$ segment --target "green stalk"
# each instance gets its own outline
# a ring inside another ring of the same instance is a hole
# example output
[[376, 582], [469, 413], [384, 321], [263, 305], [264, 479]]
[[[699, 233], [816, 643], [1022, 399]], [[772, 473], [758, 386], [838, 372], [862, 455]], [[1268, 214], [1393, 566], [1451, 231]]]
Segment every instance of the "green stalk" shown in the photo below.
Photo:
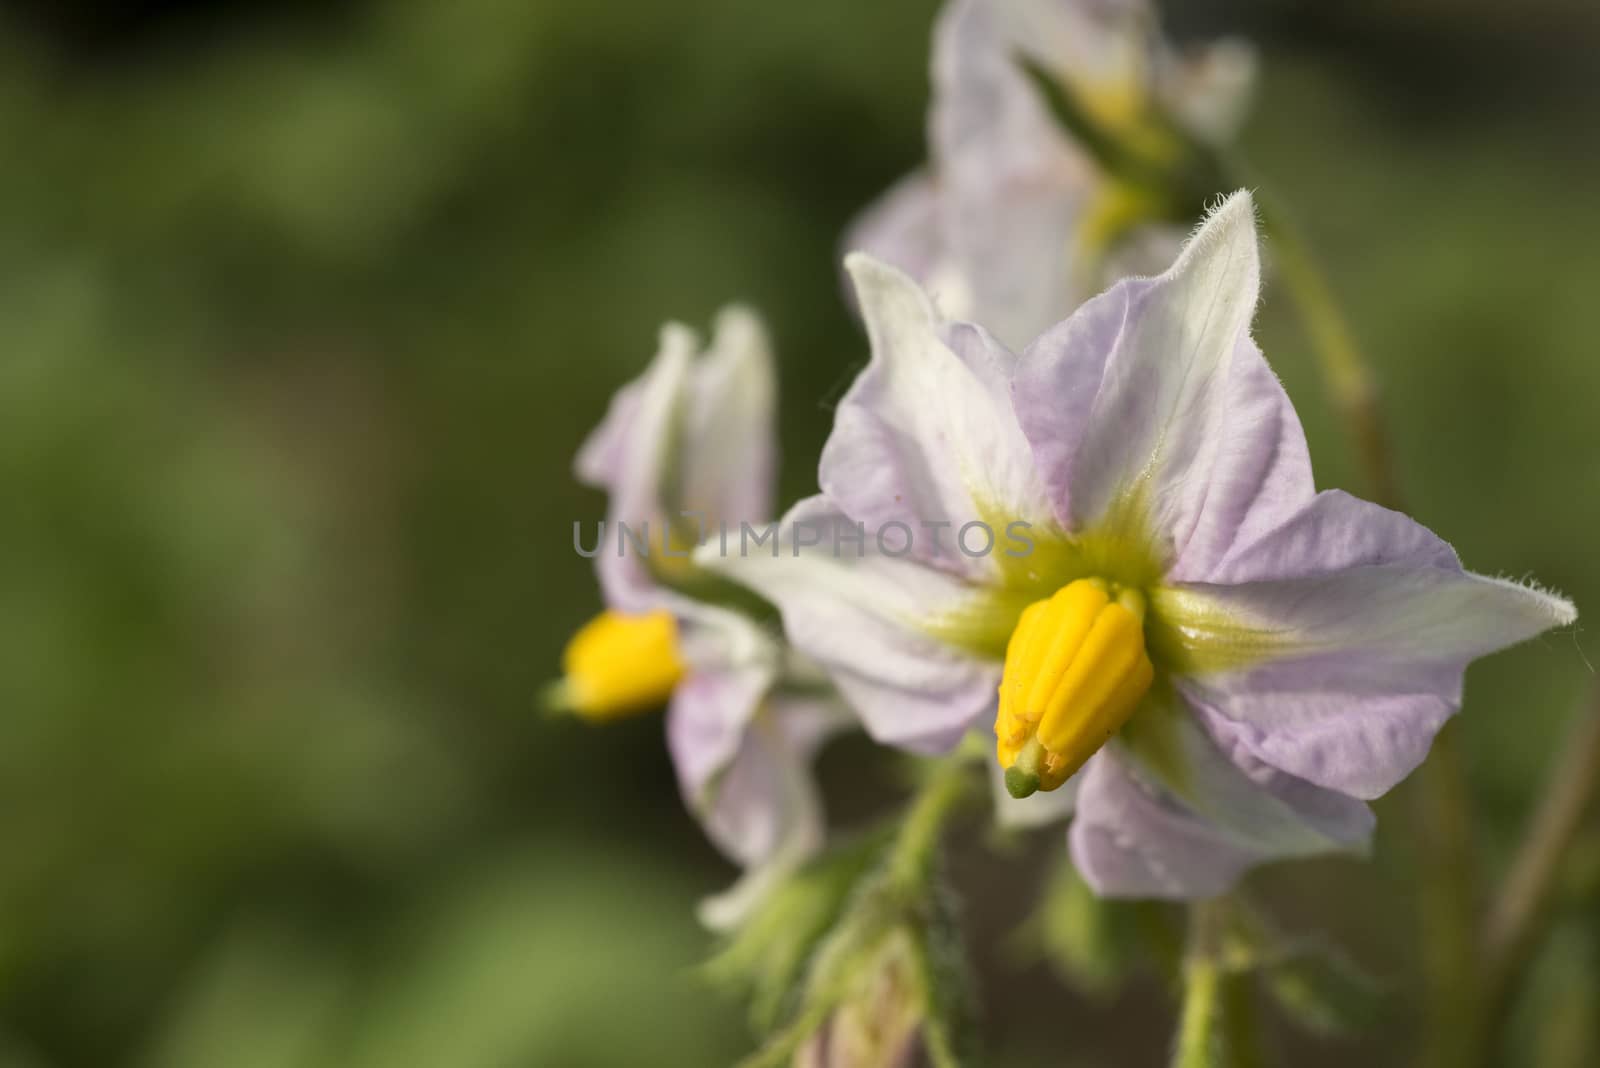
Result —
[[1478, 1063], [1489, 1063], [1498, 1047], [1517, 987], [1552, 920], [1562, 864], [1600, 790], [1600, 691], [1598, 687], [1585, 703], [1571, 729], [1573, 737], [1563, 751], [1522, 838], [1523, 845], [1511, 865], [1487, 917], [1484, 932], [1482, 1031], [1478, 1053]]
[[1224, 1063], [1219, 1023], [1222, 982], [1221, 968], [1214, 958], [1189, 962], [1185, 969], [1184, 995], [1178, 1035], [1172, 1063], [1173, 1068], [1220, 1068]]
[[962, 750], [933, 765], [906, 815], [887, 859], [887, 874], [892, 886], [903, 892], [921, 892], [930, 880], [939, 842], [949, 817], [971, 793], [969, 762]]
[[1178, 1030], [1171, 1063], [1172, 1068], [1224, 1068], [1233, 1064], [1228, 1024], [1231, 1015], [1227, 1010], [1229, 976], [1222, 960], [1222, 943], [1227, 922], [1225, 900], [1196, 902], [1190, 909], [1189, 943], [1183, 967], [1183, 998]]

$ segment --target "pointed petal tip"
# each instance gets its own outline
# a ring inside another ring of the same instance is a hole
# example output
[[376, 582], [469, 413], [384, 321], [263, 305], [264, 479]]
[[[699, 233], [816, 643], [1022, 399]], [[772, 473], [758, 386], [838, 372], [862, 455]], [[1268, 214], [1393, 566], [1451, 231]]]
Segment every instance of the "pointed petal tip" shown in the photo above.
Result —
[[1253, 195], [1248, 189], [1240, 189], [1222, 199], [1211, 208], [1192, 234], [1172, 269], [1174, 273], [1182, 272], [1187, 265], [1216, 253], [1226, 253], [1230, 257], [1237, 252], [1245, 253], [1251, 273], [1259, 273], [1259, 244], [1256, 207]]
[[859, 270], [877, 261], [869, 253], [856, 249], [846, 253], [844, 257], [844, 267], [853, 274]]
[[722, 306], [716, 314], [714, 322], [714, 334], [720, 337], [730, 335], [765, 337], [765, 321], [752, 305], [736, 301]]
[[1205, 217], [1200, 224], [1200, 229], [1205, 229], [1216, 225], [1245, 226], [1254, 231], [1257, 224], [1257, 209], [1252, 190], [1241, 188], [1229, 194], [1219, 196], [1215, 203], [1209, 206]]
[[904, 278], [903, 273], [891, 265], [864, 251], [857, 250], [847, 253], [844, 259], [845, 270], [850, 276], [858, 292], [870, 282]]
[[1495, 577], [1468, 572], [1475, 578], [1500, 588], [1510, 598], [1503, 603], [1504, 610], [1517, 612], [1527, 628], [1523, 640], [1548, 630], [1568, 627], [1577, 621], [1578, 611], [1574, 603], [1557, 591], [1544, 586], [1530, 578]]
[[1551, 627], [1566, 627], [1576, 622], [1579, 614], [1575, 603], [1557, 591], [1543, 587], [1531, 581], [1527, 581], [1518, 584], [1531, 593], [1537, 595], [1544, 604], [1552, 621]]
[[691, 355], [699, 349], [699, 338], [696, 331], [683, 323], [675, 321], [667, 321], [659, 330], [659, 347], [661, 355], [684, 353]]
[[935, 305], [920, 284], [902, 270], [867, 253], [853, 252], [845, 256], [845, 267], [854, 287], [862, 316], [872, 337], [874, 358], [878, 357], [881, 345], [887, 342], [887, 333], [915, 324], [916, 329], [931, 329], [943, 320]]

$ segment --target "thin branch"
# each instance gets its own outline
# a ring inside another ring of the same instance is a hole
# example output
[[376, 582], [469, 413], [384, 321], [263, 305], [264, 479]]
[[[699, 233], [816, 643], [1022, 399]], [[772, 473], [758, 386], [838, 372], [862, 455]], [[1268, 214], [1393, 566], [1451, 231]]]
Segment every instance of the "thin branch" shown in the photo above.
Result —
[[1494, 899], [1483, 931], [1485, 1045], [1494, 1048], [1520, 977], [1535, 952], [1551, 918], [1563, 862], [1600, 790], [1600, 687], [1596, 688], [1580, 711], [1569, 738], [1524, 834], [1522, 845]]

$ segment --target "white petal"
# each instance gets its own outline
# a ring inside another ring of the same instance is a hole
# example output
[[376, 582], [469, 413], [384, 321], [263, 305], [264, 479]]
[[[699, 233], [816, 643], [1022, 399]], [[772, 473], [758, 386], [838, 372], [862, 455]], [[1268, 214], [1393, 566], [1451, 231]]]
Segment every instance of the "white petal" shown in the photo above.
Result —
[[1074, 525], [1083, 526], [1104, 519], [1114, 507], [1134, 507], [1161, 554], [1169, 561], [1197, 527], [1210, 485], [1208, 475], [1217, 464], [1226, 415], [1231, 362], [1248, 332], [1259, 288], [1259, 260], [1253, 202], [1243, 191], [1230, 197], [1203, 224], [1172, 268], [1157, 280], [1120, 283], [1126, 313], [1089, 415], [1087, 431], [1073, 458], [1069, 477]]
[[746, 867], [743, 875], [729, 890], [704, 900], [698, 909], [701, 922], [711, 930], [724, 931], [737, 927], [767, 891], [821, 848], [826, 833], [820, 797], [808, 767], [814, 752], [785, 734], [780, 716], [771, 711], [752, 725], [719, 785], [711, 810], [704, 815], [707, 831], [720, 848]]
[[718, 315], [711, 344], [692, 375], [682, 476], [682, 508], [700, 513], [709, 528], [720, 522], [763, 519], [771, 515], [776, 468], [776, 377], [770, 344], [762, 322], [749, 308], [730, 306]]
[[[901, 272], [861, 254], [851, 254], [846, 264], [855, 282], [872, 345], [872, 359], [841, 403], [820, 464], [821, 489], [852, 519], [865, 521], [871, 533], [891, 522], [905, 522], [917, 535], [912, 555], [961, 574], [987, 574], [995, 566], [991, 557], [972, 559], [953, 550], [954, 535], [969, 521], [1003, 525], [1013, 520], [1049, 519], [1050, 513], [1009, 398], [1009, 380], [1016, 358], [977, 327], [943, 321], [919, 286]], [[921, 527], [922, 523], [949, 523], [942, 536]]]
[[[661, 331], [660, 349], [652, 364], [634, 386], [638, 400], [615, 405], [602, 428], [605, 435], [580, 457], [580, 465], [588, 464], [598, 473], [605, 453], [611, 458], [606, 534], [596, 565], [608, 605], [626, 611], [648, 611], [658, 605], [658, 586], [650, 571], [648, 559], [621, 543], [620, 523], [636, 534], [643, 528], [649, 532], [652, 552], [659, 551], [664, 516], [669, 505], [662, 499], [670, 460], [680, 454], [673, 440], [682, 416], [697, 340], [692, 331], [671, 323]], [[614, 416], [628, 421], [614, 430], [605, 429]]]
[[687, 675], [674, 691], [667, 721], [668, 744], [686, 801], [697, 810], [704, 807], [704, 801], [715, 781], [735, 757], [754, 718], [777, 680], [780, 661], [778, 644], [754, 625], [736, 614], [675, 597], [671, 601], [680, 619], [680, 654], [687, 667]]
[[[840, 541], [835, 555], [834, 529], [851, 536], [857, 528], [821, 496], [801, 502], [783, 519], [777, 556], [764, 548], [730, 543], [728, 556], [719, 556], [717, 545], [707, 546], [696, 558], [703, 566], [720, 571], [772, 600], [782, 612], [786, 634], [793, 646], [822, 667], [877, 741], [923, 751], [940, 751], [954, 744], [969, 726], [992, 713], [1001, 665], [977, 658], [927, 634], [926, 624], [956, 614], [973, 592], [969, 584], [937, 568], [879, 553], [869, 526], [862, 557], [850, 541]], [[820, 544], [795, 550], [795, 532], [803, 530], [802, 540], [819, 537]]]
[[[744, 308], [730, 307], [719, 314], [714, 340], [704, 356], [697, 356], [699, 341], [690, 329], [673, 323], [662, 328], [659, 352], [643, 376], [617, 393], [603, 422], [582, 446], [575, 465], [581, 480], [610, 490], [606, 528], [597, 565], [608, 603], [625, 611], [646, 611], [663, 603], [664, 594], [651, 571], [652, 557], [660, 556], [669, 523], [692, 529], [698, 524], [707, 533], [722, 523], [764, 518], [771, 507], [776, 458], [775, 379], [770, 348], [758, 317]], [[649, 541], [648, 557], [624, 541], [620, 524], [626, 524], [630, 537]]]
[[[972, 312], [1008, 346], [1022, 347], [1047, 326], [1066, 316], [1084, 295], [1073, 276], [1075, 236], [1084, 209], [1100, 182], [1091, 162], [1066, 139], [1016, 62], [1019, 48], [1043, 53], [1024, 7], [1034, 7], [1050, 30], [1060, 21], [1039, 5], [1004, 5], [974, 0], [951, 3], [937, 26], [934, 57], [934, 100], [929, 129], [940, 188], [939, 208], [944, 253], [969, 292]], [[1076, 42], [1077, 34], [1057, 34], [1045, 47]], [[1047, 63], [1061, 57], [1044, 53]]]

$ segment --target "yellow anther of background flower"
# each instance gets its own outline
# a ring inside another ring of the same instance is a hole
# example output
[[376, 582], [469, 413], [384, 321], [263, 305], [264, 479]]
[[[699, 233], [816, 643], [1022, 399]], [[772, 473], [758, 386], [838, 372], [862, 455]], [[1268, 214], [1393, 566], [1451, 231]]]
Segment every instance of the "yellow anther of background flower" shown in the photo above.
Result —
[[591, 722], [607, 722], [648, 710], [666, 701], [686, 670], [677, 652], [677, 629], [673, 616], [665, 609], [638, 616], [607, 610], [577, 631], [566, 647], [563, 658], [564, 675], [556, 703]]
[[1024, 610], [1008, 644], [996, 718], [997, 756], [1006, 773], [1007, 788], [1015, 797], [1058, 788], [1123, 726], [1151, 685], [1154, 670], [1146, 651], [1143, 628], [1145, 598], [1136, 589], [1117, 589], [1102, 579], [1092, 578], [1075, 581]]

